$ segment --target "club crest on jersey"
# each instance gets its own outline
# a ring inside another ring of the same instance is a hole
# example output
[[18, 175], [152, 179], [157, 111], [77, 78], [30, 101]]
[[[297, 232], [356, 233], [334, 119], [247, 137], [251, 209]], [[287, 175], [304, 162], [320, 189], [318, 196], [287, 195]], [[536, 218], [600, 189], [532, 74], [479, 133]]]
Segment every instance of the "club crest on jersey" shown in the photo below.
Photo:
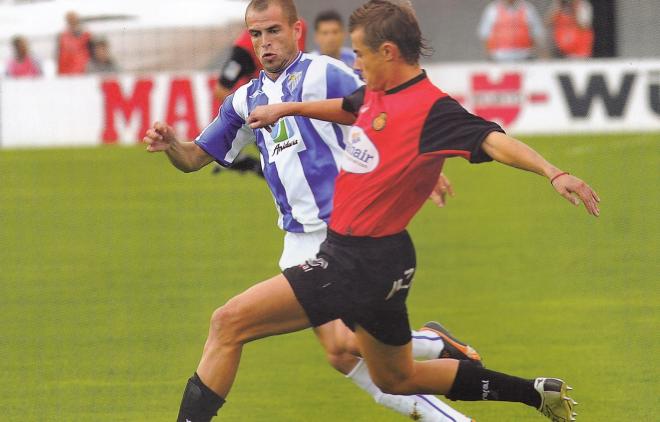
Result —
[[354, 126], [351, 130], [350, 134], [347, 140], [342, 163], [342, 167], [346, 172], [355, 173], [368, 173], [374, 170], [379, 165], [379, 153], [376, 147], [361, 128]]
[[293, 92], [298, 85], [300, 81], [302, 78], [302, 72], [294, 72], [289, 75], [286, 82], [289, 92]]
[[387, 119], [387, 114], [383, 112], [381, 112], [372, 122], [372, 128], [377, 131], [380, 131], [384, 129], [386, 125]]

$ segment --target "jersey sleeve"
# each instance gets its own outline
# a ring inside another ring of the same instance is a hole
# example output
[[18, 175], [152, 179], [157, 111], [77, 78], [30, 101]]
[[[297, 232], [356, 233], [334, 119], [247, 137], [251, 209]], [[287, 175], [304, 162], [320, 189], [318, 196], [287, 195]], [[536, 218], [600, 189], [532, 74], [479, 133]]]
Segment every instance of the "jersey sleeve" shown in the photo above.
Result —
[[356, 90], [362, 83], [357, 75], [347, 66], [342, 62], [337, 61], [333, 63], [328, 63], [326, 71], [327, 99], [342, 98]]
[[241, 78], [252, 75], [256, 69], [256, 66], [252, 57], [242, 46], [234, 46], [230, 56], [224, 65], [218, 80], [219, 84], [228, 89], [232, 89]]
[[329, 99], [342, 98], [356, 90], [363, 83], [353, 71], [353, 70], [337, 59], [322, 55], [316, 55], [304, 54], [305, 60], [311, 60], [304, 77], [303, 88], [301, 96], [301, 101], [312, 101]]
[[356, 115], [359, 113], [359, 110], [363, 104], [366, 90], [366, 86], [362, 86], [349, 95], [344, 97], [342, 104], [342, 110], [352, 113]]
[[244, 118], [237, 112], [234, 99], [236, 94], [232, 94], [226, 98], [217, 117], [208, 125], [196, 139], [195, 143], [211, 156], [220, 164], [226, 167], [230, 166], [241, 150], [247, 145], [255, 141], [254, 132], [247, 126]]
[[494, 131], [504, 133], [503, 129], [497, 124], [472, 114], [467, 111], [455, 100], [448, 95], [436, 101], [429, 113], [423, 127], [420, 142], [420, 153], [440, 152], [450, 156], [462, 156], [472, 163], [479, 163], [493, 160], [483, 150], [481, 146], [487, 135]]

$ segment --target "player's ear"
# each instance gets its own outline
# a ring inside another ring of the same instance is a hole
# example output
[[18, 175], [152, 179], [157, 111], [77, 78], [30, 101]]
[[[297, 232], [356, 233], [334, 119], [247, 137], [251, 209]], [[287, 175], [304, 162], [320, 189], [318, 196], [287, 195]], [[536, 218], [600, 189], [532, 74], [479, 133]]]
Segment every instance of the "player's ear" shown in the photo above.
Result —
[[302, 36], [302, 22], [299, 20], [297, 20], [293, 25], [293, 29], [296, 39], [296, 41], [299, 41]]
[[398, 47], [394, 43], [385, 41], [379, 48], [379, 52], [385, 61], [392, 61], [396, 59], [396, 58], [400, 56]]

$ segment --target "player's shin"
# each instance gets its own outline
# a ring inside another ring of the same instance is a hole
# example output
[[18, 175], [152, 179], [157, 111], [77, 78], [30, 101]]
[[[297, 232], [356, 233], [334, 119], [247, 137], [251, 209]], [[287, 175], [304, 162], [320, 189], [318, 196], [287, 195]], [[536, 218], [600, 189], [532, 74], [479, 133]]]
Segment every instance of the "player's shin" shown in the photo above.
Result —
[[203, 383], [196, 373], [188, 380], [183, 396], [177, 420], [177, 422], [208, 422], [215, 416], [220, 408], [224, 404], [225, 400], [214, 392]]
[[453, 385], [446, 397], [452, 400], [475, 401], [484, 400], [518, 402], [526, 404], [535, 408], [539, 407], [541, 403], [541, 397], [534, 387], [534, 380], [528, 380], [489, 370], [469, 361], [460, 361]]
[[385, 394], [375, 385], [371, 379], [366, 365], [363, 360], [360, 360], [353, 370], [347, 375], [353, 382], [372, 396], [377, 403], [405, 416], [414, 420], [440, 422], [468, 422], [472, 420], [448, 405], [435, 397], [430, 395], [414, 395], [410, 396]]

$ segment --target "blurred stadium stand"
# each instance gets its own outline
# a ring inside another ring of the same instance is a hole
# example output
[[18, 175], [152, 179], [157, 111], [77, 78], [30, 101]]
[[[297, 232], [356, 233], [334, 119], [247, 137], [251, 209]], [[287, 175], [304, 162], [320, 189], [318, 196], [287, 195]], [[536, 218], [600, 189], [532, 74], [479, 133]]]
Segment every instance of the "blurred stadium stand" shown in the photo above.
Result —
[[108, 40], [113, 55], [122, 69], [129, 71], [186, 70], [214, 68], [221, 60], [221, 55], [243, 26], [243, 15], [245, 2], [224, 0], [167, 0], [163, 1], [151, 0], [132, 1], [128, 0], [57, 0], [19, 1], [0, 0], [0, 63], [4, 64], [11, 55], [10, 39], [17, 34], [21, 34], [29, 40], [33, 54], [42, 61], [47, 75], [53, 75], [57, 33], [65, 28], [64, 15], [71, 10], [79, 14], [85, 28], [95, 36], [101, 36]]
[[[17, 34], [27, 36], [34, 54], [44, 65], [46, 74], [52, 74], [56, 35], [64, 26], [64, 14], [70, 10], [77, 11], [92, 34], [104, 36], [109, 42], [111, 50], [121, 68], [127, 71], [186, 70], [214, 70], [221, 64], [228, 47], [242, 26], [243, 10], [247, 2], [243, 0], [93, 0], [0, 0], [0, 63], [4, 64], [11, 54], [10, 39]], [[591, 1], [594, 6], [594, 26], [596, 33], [595, 55], [600, 58], [613, 56], [636, 58], [660, 57], [660, 34], [657, 30], [657, 24], [660, 20], [660, 3], [656, 0], [617, 1], [613, 0]], [[482, 11], [490, 0], [413, 0], [425, 35], [434, 49], [434, 55], [426, 60], [430, 62], [467, 61], [479, 61], [484, 59], [483, 48], [475, 33]], [[329, 3], [319, 0], [297, 1], [300, 14], [311, 22], [318, 12], [327, 8]], [[355, 0], [335, 0], [332, 6], [347, 18], [356, 5]], [[551, 0], [530, 0], [543, 15], [548, 9]], [[308, 45], [313, 46], [313, 30], [308, 33]]]
[[[476, 35], [477, 27], [482, 11], [491, 0], [411, 0], [418, 14], [422, 31], [436, 52], [428, 61], [478, 61], [484, 59], [483, 48]], [[660, 57], [660, 33], [657, 26], [660, 21], [660, 2], [656, 0], [591, 0], [594, 7], [594, 27], [601, 31], [596, 38], [617, 39], [616, 45], [611, 45], [599, 48], [617, 47], [618, 57], [642, 58]], [[320, 0], [297, 1], [299, 12], [305, 17], [312, 17], [319, 11], [328, 7], [327, 2]], [[332, 6], [347, 18], [356, 6], [356, 0], [334, 0]], [[543, 16], [551, 4], [551, 0], [529, 0]], [[608, 21], [608, 13], [612, 9], [615, 22]], [[612, 29], [616, 30], [615, 34], [607, 33]], [[606, 53], [598, 56], [605, 57]]]

